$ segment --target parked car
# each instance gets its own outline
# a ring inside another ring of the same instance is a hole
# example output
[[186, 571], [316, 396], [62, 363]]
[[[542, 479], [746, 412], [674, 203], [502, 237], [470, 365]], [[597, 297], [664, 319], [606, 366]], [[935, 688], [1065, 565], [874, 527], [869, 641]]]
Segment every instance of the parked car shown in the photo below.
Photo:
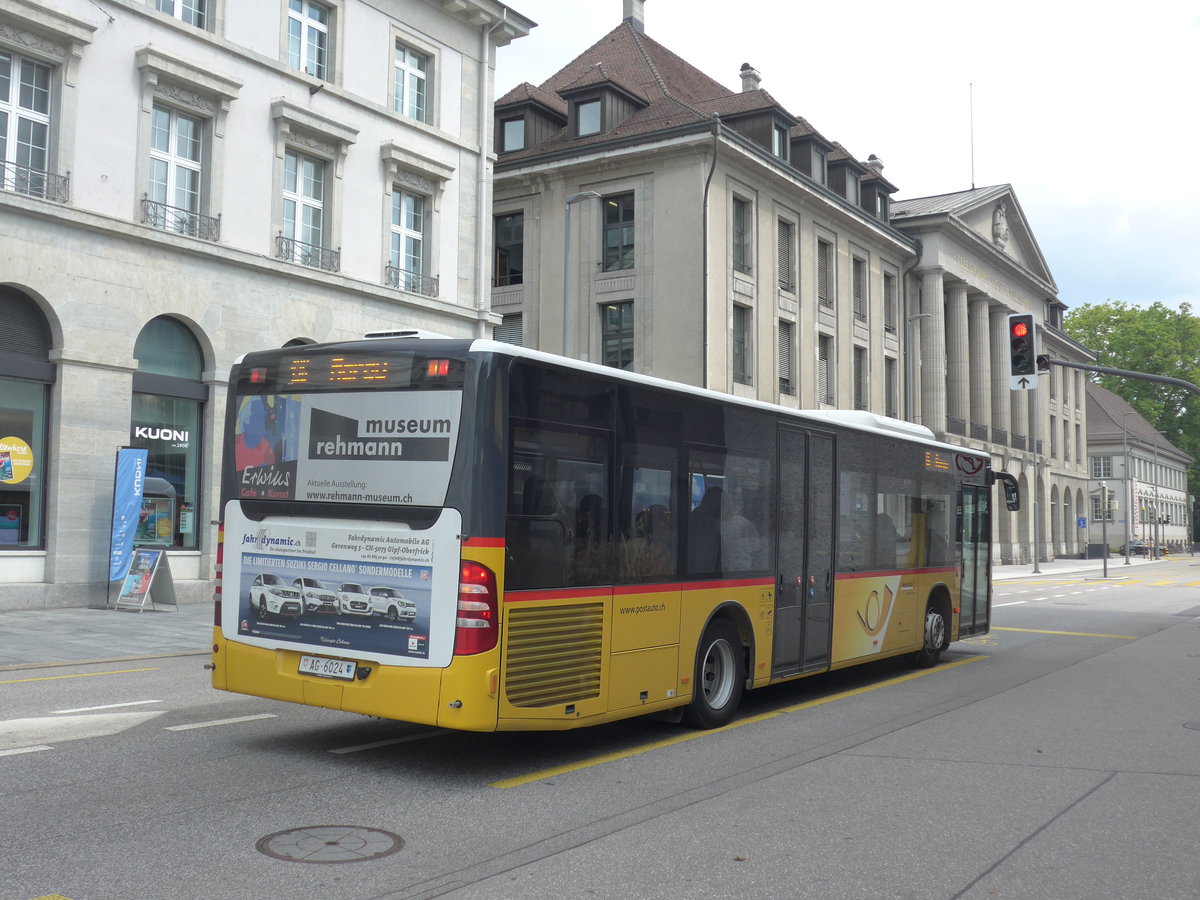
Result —
[[259, 618], [265, 618], [270, 615], [286, 617], [299, 616], [303, 610], [303, 606], [300, 591], [290, 585], [280, 576], [269, 573], [262, 573], [256, 576], [249, 591], [249, 600], [251, 608]]
[[372, 607], [370, 598], [362, 584], [355, 583], [342, 583], [337, 594], [339, 611], [344, 614], [364, 615], [368, 616], [372, 615]]
[[[1129, 542], [1129, 555], [1149, 555], [1152, 553], [1153, 543], [1140, 540], [1133, 540]], [[1160, 543], [1157, 548], [1157, 556], [1164, 556], [1168, 554], [1168, 549]], [[1124, 544], [1119, 551], [1121, 555], [1125, 554]]]
[[297, 588], [302, 594], [305, 613], [337, 614], [338, 610], [338, 601], [336, 593], [316, 579], [307, 577], [298, 577], [293, 582], [293, 586]]
[[372, 606], [372, 611], [376, 614], [385, 616], [392, 621], [403, 619], [410, 622], [416, 618], [416, 607], [414, 602], [408, 599], [401, 593], [394, 588], [380, 586], [371, 588], [369, 592]]

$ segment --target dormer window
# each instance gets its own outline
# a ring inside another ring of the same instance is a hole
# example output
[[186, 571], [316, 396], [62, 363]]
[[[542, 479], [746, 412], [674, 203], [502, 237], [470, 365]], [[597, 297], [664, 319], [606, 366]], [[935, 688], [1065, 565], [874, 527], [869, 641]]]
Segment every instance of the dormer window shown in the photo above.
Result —
[[813, 143], [811, 147], [810, 172], [811, 177], [819, 184], [827, 184], [827, 153], [824, 149]]
[[578, 102], [574, 108], [576, 124], [575, 136], [582, 137], [601, 133], [601, 103], [599, 99]]
[[786, 161], [788, 158], [788, 132], [787, 127], [777, 123], [773, 128], [773, 133], [772, 152], [776, 157]]
[[503, 119], [501, 123], [501, 151], [505, 152], [525, 149], [525, 121], [523, 116]]
[[845, 192], [846, 199], [853, 204], [858, 205], [860, 200], [860, 184], [857, 175], [852, 171], [847, 171], [846, 175]]
[[888, 222], [888, 197], [883, 191], [877, 189], [875, 197], [875, 214], [876, 218], [883, 222]]

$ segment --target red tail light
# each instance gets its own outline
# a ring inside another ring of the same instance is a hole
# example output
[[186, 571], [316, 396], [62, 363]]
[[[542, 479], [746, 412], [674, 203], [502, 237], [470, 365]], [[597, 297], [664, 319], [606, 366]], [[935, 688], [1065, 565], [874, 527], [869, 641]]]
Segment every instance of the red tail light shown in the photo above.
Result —
[[458, 655], [476, 654], [493, 649], [498, 642], [498, 601], [495, 577], [491, 570], [476, 562], [463, 561], [461, 565], [454, 653]]
[[214, 626], [218, 628], [221, 624], [222, 591], [223, 571], [223, 541], [224, 527], [222, 523], [218, 529], [216, 556], [214, 590]]

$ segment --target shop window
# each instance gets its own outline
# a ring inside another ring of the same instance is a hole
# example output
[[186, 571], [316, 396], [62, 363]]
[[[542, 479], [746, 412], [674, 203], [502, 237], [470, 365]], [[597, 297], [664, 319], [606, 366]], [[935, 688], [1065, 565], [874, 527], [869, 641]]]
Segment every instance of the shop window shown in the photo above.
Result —
[[141, 516], [135, 539], [138, 544], [189, 549], [198, 548], [203, 407], [208, 391], [201, 381], [202, 357], [198, 344], [187, 329], [174, 319], [160, 317], [147, 324], [138, 337], [134, 353], [139, 365], [134, 377], [130, 446], [148, 450], [147, 476]]
[[6, 326], [0, 330], [0, 551], [44, 548], [46, 477], [48, 470], [46, 451], [47, 396], [56, 370], [48, 360], [52, 335], [44, 316], [30, 298], [15, 289], [0, 286], [0, 310]]

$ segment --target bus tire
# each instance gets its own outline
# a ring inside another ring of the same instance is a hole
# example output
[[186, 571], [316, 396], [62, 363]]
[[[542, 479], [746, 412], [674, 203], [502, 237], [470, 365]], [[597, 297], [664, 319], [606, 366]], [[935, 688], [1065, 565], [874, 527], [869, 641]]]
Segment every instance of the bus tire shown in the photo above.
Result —
[[939, 660], [948, 630], [945, 616], [939, 604], [931, 600], [926, 609], [923, 626], [923, 648], [909, 656], [909, 661], [912, 666], [918, 668], [926, 668], [933, 667]]
[[743, 692], [745, 679], [745, 650], [737, 630], [727, 619], [715, 619], [706, 627], [697, 652], [694, 669], [693, 698], [684, 715], [685, 722], [694, 727], [710, 729], [728, 724], [735, 714]]

